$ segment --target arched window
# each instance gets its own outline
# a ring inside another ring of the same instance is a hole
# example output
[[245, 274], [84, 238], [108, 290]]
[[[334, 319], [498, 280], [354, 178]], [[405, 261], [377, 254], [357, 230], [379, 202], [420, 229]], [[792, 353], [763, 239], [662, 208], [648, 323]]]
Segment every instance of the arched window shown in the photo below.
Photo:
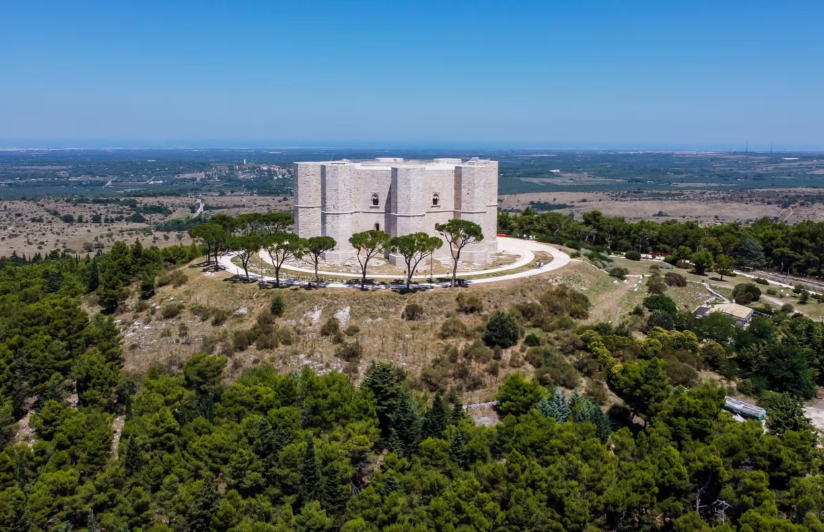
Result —
[[432, 198], [432, 206], [436, 207], [439, 206], [439, 194], [435, 193]]
[[379, 198], [378, 194], [374, 193], [371, 195], [372, 206], [379, 206]]
[[380, 231], [380, 225], [379, 223], [375, 223], [374, 228], [376, 231]]

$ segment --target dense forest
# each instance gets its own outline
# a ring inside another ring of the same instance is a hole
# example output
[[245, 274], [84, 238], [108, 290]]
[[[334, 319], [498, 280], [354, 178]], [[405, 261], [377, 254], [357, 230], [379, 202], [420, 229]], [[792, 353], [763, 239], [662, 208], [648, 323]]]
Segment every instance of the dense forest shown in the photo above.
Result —
[[[494, 352], [522, 353], [535, 378], [512, 374], [499, 387], [496, 406], [501, 422], [493, 426], [475, 425], [455, 392], [431, 393], [417, 378], [390, 364], [372, 363], [359, 385], [338, 372], [281, 374], [261, 363], [230, 384], [223, 379], [227, 357], [198, 354], [189, 359], [179, 374], [152, 369], [143, 379], [122, 372], [121, 336], [112, 314], [128, 295], [150, 301], [157, 287], [174, 278], [174, 268], [204, 255], [204, 249], [193, 246], [159, 249], [119, 243], [108, 253], [84, 260], [56, 253], [0, 260], [0, 531], [402, 531], [475, 532], [635, 530], [824, 531], [824, 481], [818, 437], [801, 411], [801, 400], [811, 396], [824, 377], [824, 326], [787, 310], [756, 318], [747, 330], [718, 314], [698, 321], [677, 309], [663, 286], [653, 283], [645, 303], [619, 324], [582, 324], [591, 306], [585, 295], [564, 287], [549, 288], [545, 297], [490, 314], [477, 342]], [[756, 421], [737, 422], [721, 408], [730, 390], [699, 380], [697, 370], [715, 370], [728, 376], [769, 410], [766, 426]], [[603, 387], [582, 389], [580, 374]], [[90, 315], [83, 309], [96, 304], [103, 312]], [[608, 400], [607, 389], [621, 401]]]
[[629, 222], [619, 217], [607, 217], [598, 211], [586, 212], [580, 222], [560, 213], [536, 213], [530, 207], [518, 215], [503, 211], [498, 214], [498, 232], [520, 236], [532, 236], [549, 242], [562, 243], [578, 248], [583, 245], [603, 250], [644, 253], [654, 252], [669, 253], [672, 261], [683, 260], [699, 260], [705, 264], [707, 270], [711, 270], [719, 256], [732, 260], [734, 265], [743, 268], [771, 268], [784, 273], [801, 274], [821, 277], [824, 264], [824, 222], [805, 221], [792, 225], [763, 218], [748, 226], [735, 223], [704, 227], [695, 222], [680, 222], [671, 220], [660, 223], [649, 221]]

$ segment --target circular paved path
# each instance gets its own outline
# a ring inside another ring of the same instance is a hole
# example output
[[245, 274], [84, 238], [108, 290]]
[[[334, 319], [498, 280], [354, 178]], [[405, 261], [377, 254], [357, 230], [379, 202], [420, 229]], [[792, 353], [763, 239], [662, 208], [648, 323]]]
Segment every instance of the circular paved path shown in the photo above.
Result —
[[[553, 257], [552, 261], [541, 268], [535, 268], [510, 274], [474, 280], [467, 280], [466, 284], [479, 284], [503, 281], [534, 276], [559, 269], [567, 265], [571, 260], [568, 254], [561, 251], [555, 246], [535, 241], [524, 240], [506, 237], [498, 237], [498, 252], [519, 255], [519, 259], [513, 263], [502, 267], [476, 271], [463, 271], [459, 270], [458, 274], [469, 275], [480, 275], [503, 272], [509, 270], [516, 269], [534, 262], [534, 251], [549, 253]], [[219, 263], [230, 273], [245, 276], [243, 269], [231, 261], [233, 254], [224, 254], [219, 259]], [[318, 271], [319, 275], [326, 276], [360, 279], [361, 275], [349, 273]], [[359, 287], [359, 285], [340, 283], [321, 283], [325, 287], [344, 288]], [[248, 277], [256, 281], [274, 281], [274, 278], [250, 272]], [[314, 275], [314, 270], [294, 267], [284, 265], [283, 269]], [[400, 275], [368, 275], [368, 279], [398, 279]], [[448, 285], [450, 283], [413, 283], [417, 287], [431, 287]], [[396, 288], [405, 287], [405, 284], [372, 285], [368, 288]], [[282, 284], [299, 285], [308, 284], [304, 281], [283, 280]], [[413, 279], [427, 279], [427, 275], [413, 276]], [[268, 258], [261, 254], [262, 258], [268, 262]]]

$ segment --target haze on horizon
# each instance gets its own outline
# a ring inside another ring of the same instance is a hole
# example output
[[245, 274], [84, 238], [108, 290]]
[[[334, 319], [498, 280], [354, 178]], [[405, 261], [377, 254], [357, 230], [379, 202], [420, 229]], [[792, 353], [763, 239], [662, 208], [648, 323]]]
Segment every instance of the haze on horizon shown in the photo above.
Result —
[[15, 2], [5, 6], [0, 28], [3, 82], [0, 86], [0, 147], [259, 147], [282, 146], [381, 147], [482, 147], [648, 149], [742, 149], [747, 140], [751, 150], [824, 150], [824, 107], [822, 101], [824, 42], [820, 29], [824, 5], [815, 1], [644, 2], [432, 2], [398, 3], [360, 2], [234, 2], [223, 5], [188, 1], [174, 2]]

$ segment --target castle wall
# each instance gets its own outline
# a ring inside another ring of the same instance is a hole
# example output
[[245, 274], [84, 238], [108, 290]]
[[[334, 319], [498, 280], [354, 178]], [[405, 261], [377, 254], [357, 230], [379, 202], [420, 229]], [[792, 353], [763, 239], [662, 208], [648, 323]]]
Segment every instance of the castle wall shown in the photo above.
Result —
[[[321, 235], [331, 236], [338, 244], [335, 250], [324, 255], [328, 260], [348, 260], [357, 252], [347, 243], [352, 234], [376, 228], [393, 236], [421, 232], [440, 237], [435, 227], [454, 218], [470, 220], [480, 225], [485, 237], [483, 242], [464, 248], [461, 258], [463, 262], [488, 262], [490, 253], [496, 252], [498, 162], [472, 160], [467, 162], [446, 158], [424, 163], [406, 162], [398, 158], [382, 158], [373, 162], [355, 163], [347, 161], [296, 163], [295, 218], [295, 232], [303, 238]], [[435, 253], [436, 258], [451, 256], [449, 248], [445, 246]], [[398, 257], [388, 256], [393, 263], [398, 263]], [[373, 195], [377, 195], [378, 205], [373, 205]], [[432, 200], [435, 194], [439, 197], [436, 205]]]
[[[388, 233], [391, 222], [390, 208], [391, 204], [390, 192], [392, 176], [391, 166], [367, 169], [355, 167], [355, 204], [358, 211], [355, 222], [357, 226], [355, 232], [359, 232], [376, 229], [376, 224], [380, 230]], [[379, 206], [372, 206], [372, 194], [378, 194]]]

